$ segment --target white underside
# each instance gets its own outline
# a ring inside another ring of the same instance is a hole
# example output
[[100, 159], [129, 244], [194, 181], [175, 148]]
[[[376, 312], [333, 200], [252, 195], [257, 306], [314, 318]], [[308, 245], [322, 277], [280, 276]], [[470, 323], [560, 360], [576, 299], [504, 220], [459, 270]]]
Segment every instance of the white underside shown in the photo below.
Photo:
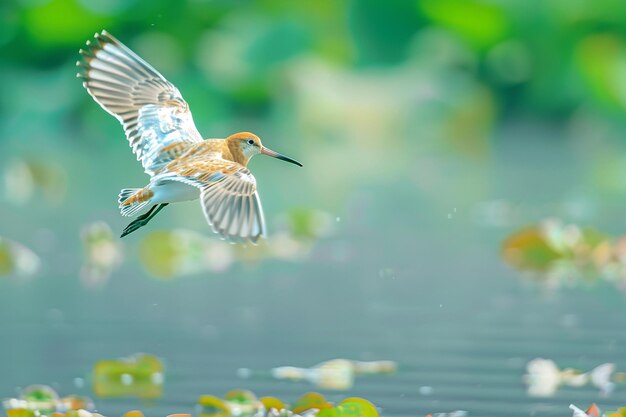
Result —
[[150, 185], [150, 189], [155, 193], [149, 201], [154, 204], [165, 203], [169, 203], [194, 200], [199, 198], [200, 192], [198, 188], [178, 181], [162, 181]]

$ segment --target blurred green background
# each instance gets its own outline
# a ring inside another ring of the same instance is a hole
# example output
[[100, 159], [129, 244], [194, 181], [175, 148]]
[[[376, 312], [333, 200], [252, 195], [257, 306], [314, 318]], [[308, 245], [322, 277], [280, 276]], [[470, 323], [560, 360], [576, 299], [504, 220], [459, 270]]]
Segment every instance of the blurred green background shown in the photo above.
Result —
[[[88, 381], [95, 361], [147, 351], [164, 359], [167, 370], [163, 398], [148, 403], [131, 399], [95, 399], [97, 408], [107, 416], [140, 407], [150, 416], [192, 410], [199, 394], [221, 394], [237, 386], [291, 401], [312, 388], [311, 384], [237, 377], [237, 368], [266, 370], [280, 365], [309, 366], [333, 358], [396, 360], [400, 369], [395, 375], [366, 378], [345, 392], [323, 391], [333, 400], [359, 394], [382, 408], [382, 415], [410, 416], [462, 409], [474, 416], [563, 415], [572, 401], [582, 407], [593, 400], [608, 408], [625, 405], [623, 388], [604, 398], [595, 387], [565, 388], [544, 398], [528, 396], [523, 378], [526, 363], [537, 356], [553, 359], [561, 366], [588, 370], [607, 361], [626, 369], [623, 277], [543, 284], [546, 279], [524, 280], [500, 260], [500, 243], [514, 230], [551, 216], [618, 236], [626, 230], [626, 117], [626, 2], [615, 0], [386, 0], [188, 0], [10, 0], [0, 4], [0, 234], [6, 248], [0, 251], [0, 397], [15, 396], [16, 388], [35, 383], [49, 384], [61, 392], [93, 395]], [[92, 100], [75, 77], [79, 48], [104, 28], [157, 68], [180, 90], [190, 106], [198, 129], [206, 137], [224, 137], [238, 131], [255, 131], [269, 147], [303, 162], [302, 170], [262, 156], [252, 161], [268, 223], [269, 243], [261, 248], [237, 248], [216, 242], [196, 201], [169, 207], [149, 225], [120, 242], [116, 237], [128, 221], [118, 214], [116, 196], [121, 188], [142, 186], [148, 181], [127, 145], [121, 127]]]

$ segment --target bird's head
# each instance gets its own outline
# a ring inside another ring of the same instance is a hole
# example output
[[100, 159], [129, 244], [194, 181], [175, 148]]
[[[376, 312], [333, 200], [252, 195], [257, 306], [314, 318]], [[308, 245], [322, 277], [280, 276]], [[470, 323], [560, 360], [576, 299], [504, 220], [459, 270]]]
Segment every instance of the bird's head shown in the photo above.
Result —
[[295, 160], [263, 146], [259, 137], [252, 133], [248, 132], [242, 132], [231, 135], [226, 140], [229, 148], [236, 159], [241, 158], [245, 166], [252, 156], [259, 154], [263, 154], [295, 164], [302, 167], [302, 164]]

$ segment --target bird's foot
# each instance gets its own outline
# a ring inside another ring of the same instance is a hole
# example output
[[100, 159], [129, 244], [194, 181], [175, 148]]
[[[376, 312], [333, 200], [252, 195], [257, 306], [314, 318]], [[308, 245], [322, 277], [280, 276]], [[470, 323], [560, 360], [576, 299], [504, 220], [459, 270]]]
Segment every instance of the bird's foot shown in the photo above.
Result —
[[147, 224], [149, 220], [145, 219], [137, 219], [130, 223], [123, 231], [120, 237], [121, 238], [122, 238], [133, 232], [146, 225]]
[[161, 204], [153, 206], [148, 212], [141, 216], [136, 219], [127, 226], [123, 231], [120, 238], [122, 238], [129, 234], [146, 225], [153, 218], [165, 207], [170, 203], [161, 203]]

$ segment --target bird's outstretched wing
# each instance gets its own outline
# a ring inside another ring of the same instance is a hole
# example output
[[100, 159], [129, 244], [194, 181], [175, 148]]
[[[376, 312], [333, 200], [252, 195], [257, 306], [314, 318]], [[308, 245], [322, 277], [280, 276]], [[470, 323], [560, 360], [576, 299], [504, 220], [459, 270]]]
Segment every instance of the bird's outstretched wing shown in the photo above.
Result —
[[98, 104], [121, 122], [130, 145], [147, 174], [153, 175], [160, 170], [167, 161], [161, 161], [163, 149], [179, 143], [198, 143], [204, 141], [194, 124], [188, 105], [177, 88], [169, 82], [157, 71], [132, 51], [104, 30], [101, 34], [96, 34], [93, 42], [87, 41], [87, 50], [79, 50], [83, 60], [76, 62], [79, 69], [77, 76], [83, 79], [83, 85]]
[[236, 242], [247, 241], [256, 243], [261, 236], [265, 236], [265, 224], [263, 211], [256, 187], [256, 180], [247, 168], [235, 162], [222, 159], [202, 159], [198, 158], [179, 164], [175, 161], [167, 166], [166, 170], [153, 179], [159, 181], [179, 181], [199, 188], [201, 205], [207, 221], [212, 227], [214, 231], [222, 235], [225, 239]]

